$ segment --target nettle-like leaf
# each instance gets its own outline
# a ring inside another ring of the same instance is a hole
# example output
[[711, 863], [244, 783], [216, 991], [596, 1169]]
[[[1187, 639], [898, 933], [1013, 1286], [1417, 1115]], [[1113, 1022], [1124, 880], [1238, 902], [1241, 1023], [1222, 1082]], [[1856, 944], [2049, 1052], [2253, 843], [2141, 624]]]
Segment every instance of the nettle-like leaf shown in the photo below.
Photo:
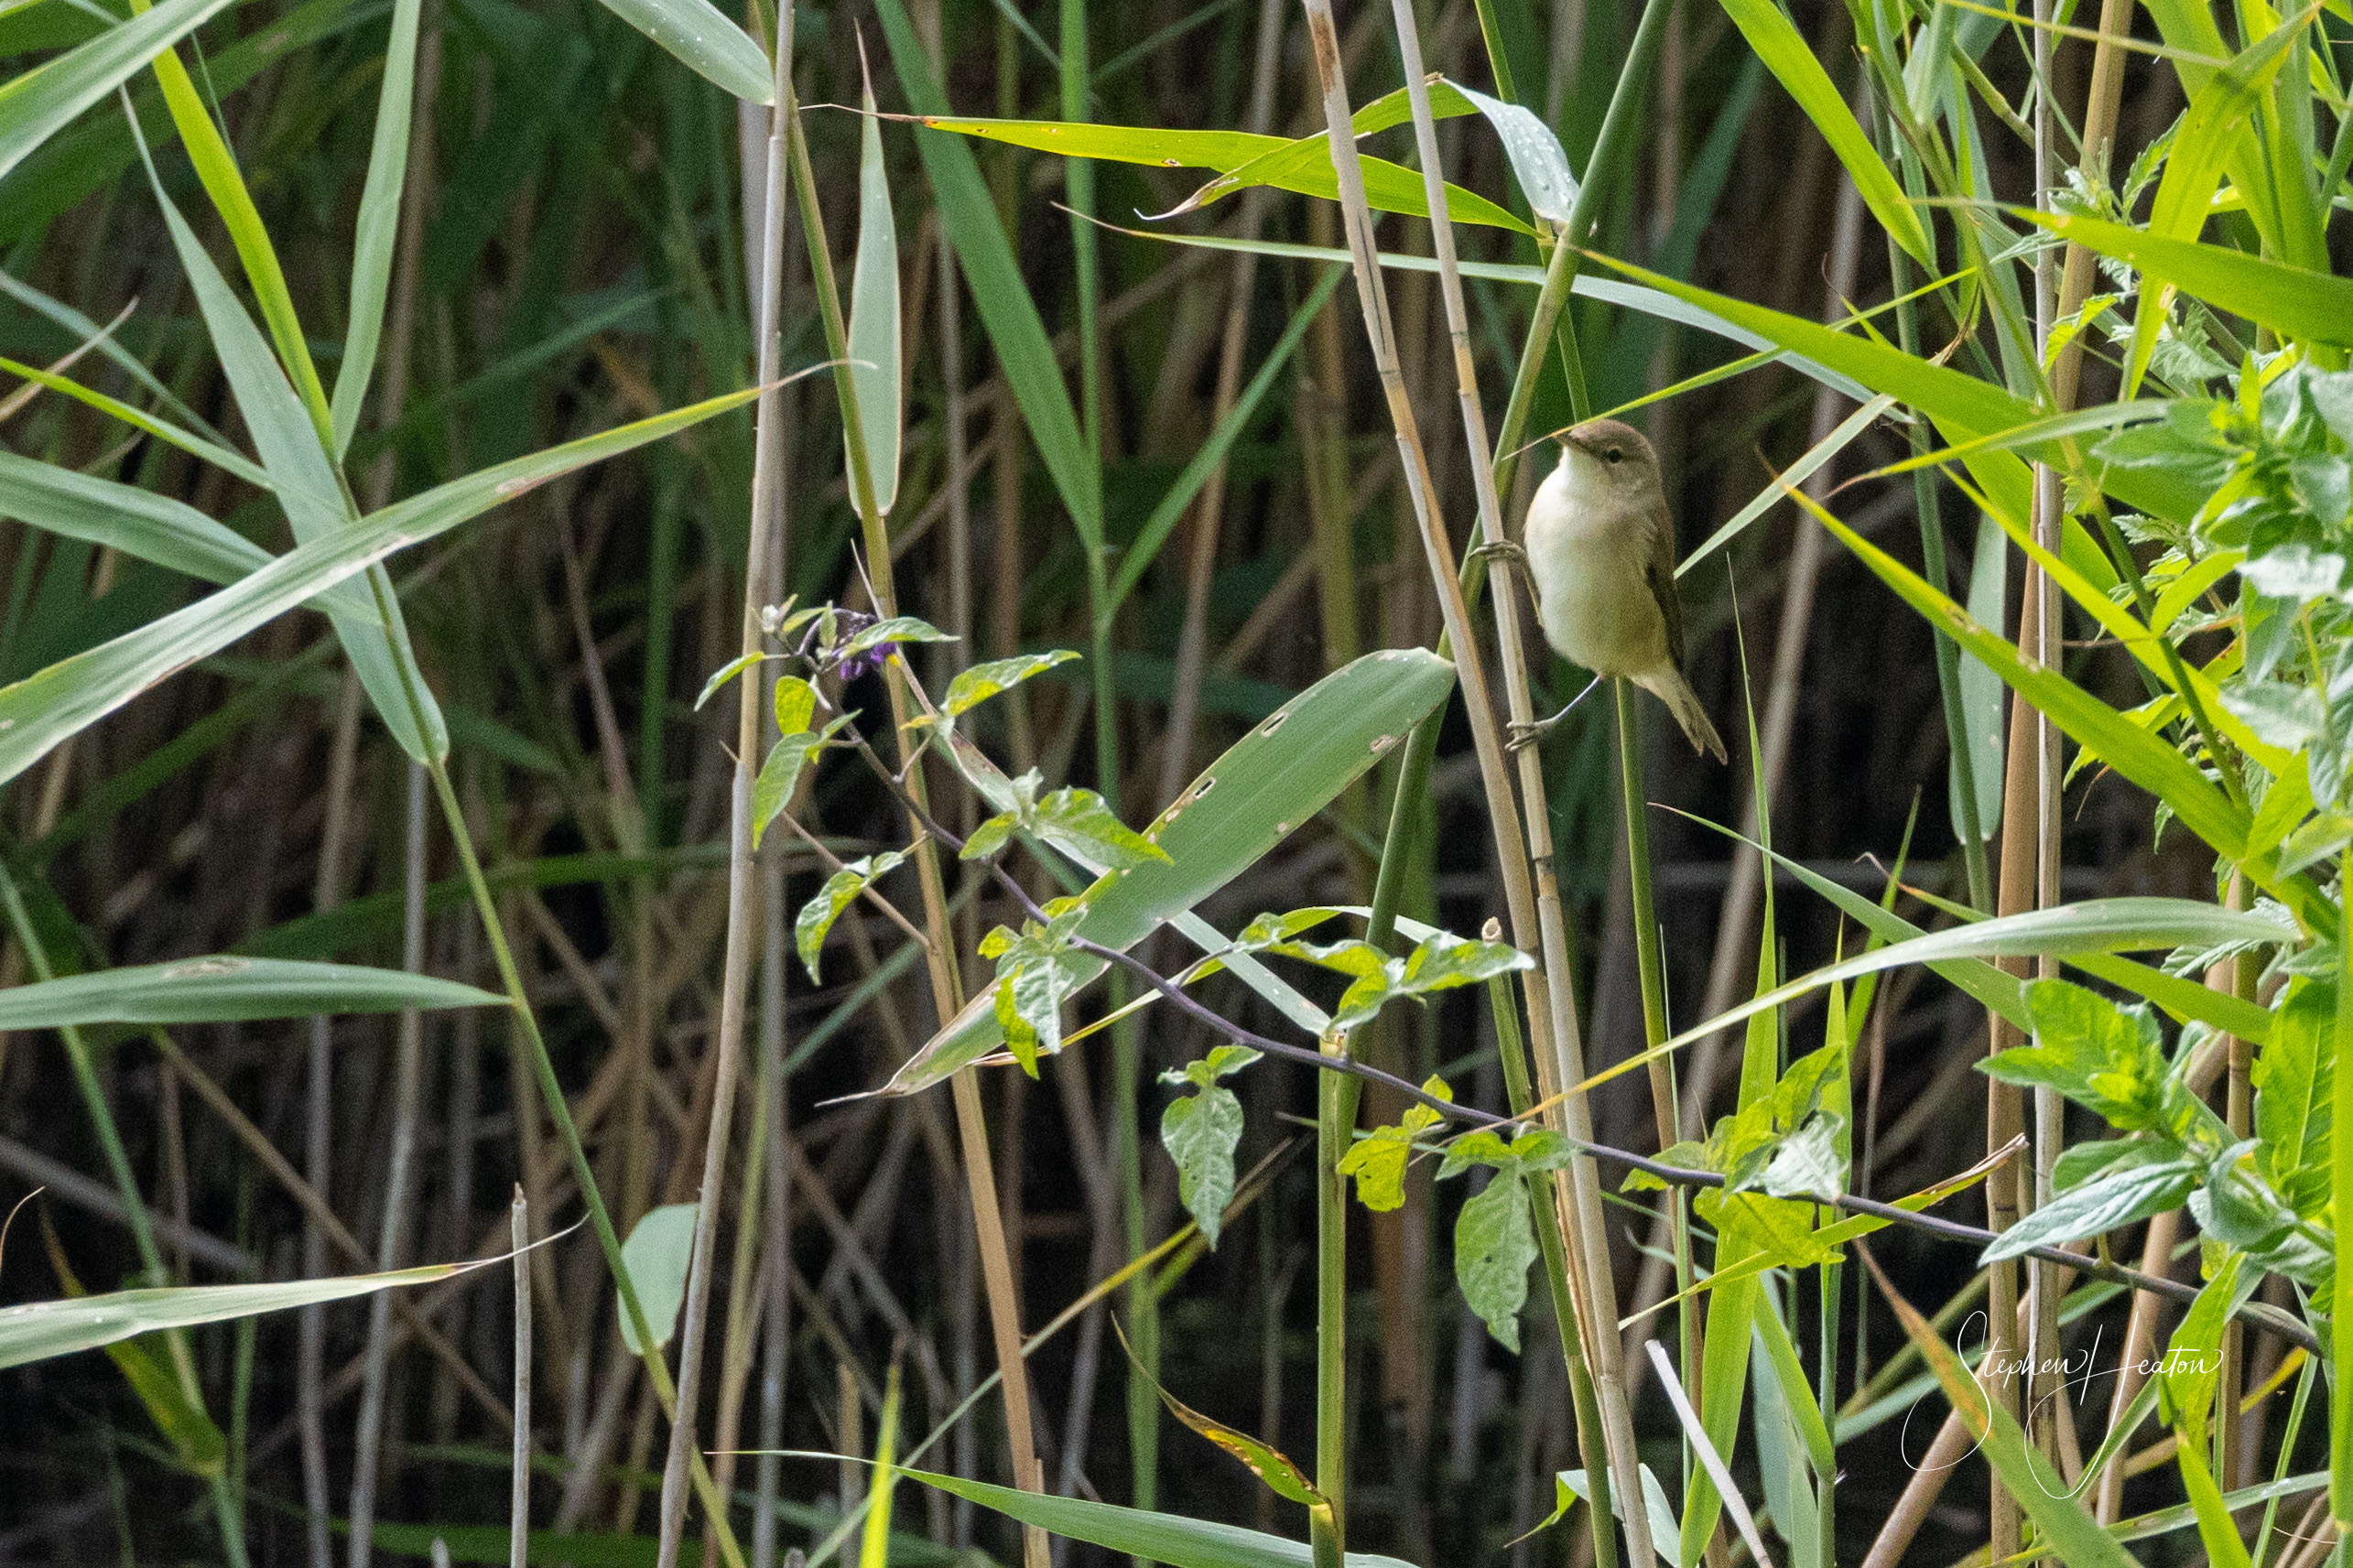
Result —
[[843, 911], [874, 881], [906, 860], [905, 852], [894, 850], [878, 853], [850, 862], [829, 878], [817, 895], [804, 904], [796, 920], [797, 949], [814, 983], [819, 980], [819, 956], [826, 938]]
[[939, 708], [938, 719], [927, 713], [910, 721], [911, 728], [954, 719], [988, 700], [1045, 671], [1082, 656], [1068, 649], [1021, 654], [976, 665], [962, 671], [953, 677]]
[[[1337, 1168], [1341, 1174], [1355, 1177], [1358, 1200], [1369, 1209], [1378, 1212], [1394, 1211], [1404, 1204], [1404, 1176], [1418, 1136], [1446, 1119], [1441, 1113], [1423, 1104], [1409, 1105], [1400, 1124], [1374, 1128], [1341, 1156]], [[1434, 1075], [1421, 1085], [1425, 1092], [1451, 1103], [1451, 1087]]]
[[[1793, 1061], [1770, 1093], [1757, 1097], [1732, 1115], [1719, 1119], [1707, 1141], [1704, 1167], [1722, 1173], [1730, 1190], [1756, 1188], [1795, 1134], [1819, 1112], [1835, 1074], [1845, 1071], [1844, 1053], [1834, 1044]], [[1844, 1131], [1843, 1119], [1823, 1112], [1822, 1119], [1839, 1123], [1828, 1130], [1828, 1148], [1835, 1152], [1838, 1135]], [[1802, 1180], [1795, 1165], [1784, 1168], [1784, 1181]]]
[[981, 940], [979, 956], [995, 959], [997, 978], [992, 1009], [1010, 1049], [1024, 1070], [1035, 1078], [1038, 1058], [1061, 1049], [1061, 1005], [1100, 967], [1089, 955], [1074, 950], [1068, 944], [1086, 911], [1081, 900], [1065, 897], [1046, 904], [1047, 925], [1026, 921], [1019, 934], [999, 925]]
[[2095, 1111], [2121, 1131], [2163, 1129], [2185, 1131], [2186, 1089], [2175, 1092], [2156, 1018], [2146, 1005], [2122, 1007], [2087, 989], [2066, 981], [2047, 979], [2033, 982], [2024, 989], [2035, 1044], [1996, 1053], [1980, 1064], [1980, 1069], [1998, 1080], [2015, 1085], [2052, 1088]]
[[2329, 1203], [2333, 1143], [2334, 1052], [2330, 1045], [2337, 1003], [2337, 988], [2298, 979], [2277, 1011], [2272, 1033], [2253, 1064], [2254, 1128], [2258, 1141], [2256, 1164], [2292, 1210], [2306, 1219], [2317, 1219]]
[[1497, 1132], [1480, 1129], [1450, 1144], [1437, 1177], [1442, 1180], [1476, 1166], [1489, 1166], [1494, 1173], [1485, 1188], [1467, 1201], [1458, 1216], [1454, 1235], [1456, 1278], [1466, 1300], [1499, 1342], [1516, 1355], [1520, 1347], [1518, 1316], [1526, 1298], [1526, 1272], [1537, 1254], [1526, 1179], [1537, 1172], [1560, 1169], [1575, 1155], [1567, 1139], [1545, 1129], [1522, 1130], [1508, 1145]]
[[2023, 1255], [2033, 1247], [2055, 1245], [2092, 1237], [2180, 1206], [2206, 1178], [2207, 1161], [2167, 1141], [2152, 1140], [2126, 1145], [2123, 1154], [2107, 1162], [2103, 1170], [2060, 1191], [2054, 1199], [2018, 1221], [1985, 1249], [1980, 1261], [1987, 1263]]
[[2221, 1152], [2207, 1164], [2200, 1185], [2187, 1195], [2186, 1206], [2206, 1238], [2246, 1253], [2264, 1270], [2283, 1274], [2315, 1292], [2326, 1291], [2332, 1280], [2336, 1249], [2334, 1233], [2297, 1215], [2258, 1170], [2254, 1157], [2257, 1142], [2251, 1139]]
[[1214, 1047], [1206, 1057], [1163, 1074], [1162, 1082], [1198, 1091], [1175, 1099], [1164, 1111], [1159, 1132], [1164, 1146], [1178, 1169], [1180, 1198], [1213, 1249], [1218, 1243], [1225, 1208], [1231, 1200], [1235, 1184], [1234, 1154], [1243, 1130], [1243, 1110], [1236, 1095], [1217, 1081], [1260, 1059], [1258, 1051], [1235, 1044]]

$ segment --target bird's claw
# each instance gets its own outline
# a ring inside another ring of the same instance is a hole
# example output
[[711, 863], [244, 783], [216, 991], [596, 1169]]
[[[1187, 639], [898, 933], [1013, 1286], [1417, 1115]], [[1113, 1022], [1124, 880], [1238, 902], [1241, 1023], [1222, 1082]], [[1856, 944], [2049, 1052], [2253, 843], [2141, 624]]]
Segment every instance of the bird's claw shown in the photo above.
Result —
[[1513, 720], [1506, 723], [1506, 750], [1515, 753], [1539, 743], [1555, 725], [1556, 719], [1528, 721]]
[[1498, 563], [1508, 563], [1524, 571], [1527, 568], [1528, 557], [1523, 546], [1511, 540], [1491, 540], [1476, 546], [1469, 552], [1472, 558], [1486, 559]]

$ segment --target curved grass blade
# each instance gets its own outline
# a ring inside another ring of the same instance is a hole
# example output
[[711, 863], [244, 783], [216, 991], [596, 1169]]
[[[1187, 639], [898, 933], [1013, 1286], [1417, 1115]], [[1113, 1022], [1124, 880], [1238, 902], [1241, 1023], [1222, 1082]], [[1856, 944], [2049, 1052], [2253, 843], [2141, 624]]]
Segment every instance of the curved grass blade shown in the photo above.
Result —
[[230, 5], [233, 0], [165, 0], [164, 4], [121, 23], [76, 48], [0, 86], [0, 177], [4, 177], [46, 140], [185, 37]]
[[64, 536], [85, 540], [209, 582], [226, 584], [265, 566], [272, 559], [267, 551], [186, 503], [132, 486], [0, 451], [0, 514]]
[[217, 443], [221, 435], [140, 361], [115, 340], [113, 327], [103, 328], [83, 313], [9, 274], [0, 270], [0, 290], [27, 308], [55, 323], [77, 340], [93, 344], [96, 351], [118, 365], [178, 418]]
[[0, 372], [14, 374], [70, 397], [183, 451], [211, 463], [266, 492], [276, 488], [266, 470], [233, 449], [181, 429], [61, 375], [0, 356]]
[[697, 73], [744, 103], [766, 105], [774, 103], [774, 72], [766, 55], [756, 42], [708, 0], [603, 0], [610, 10]]
[[751, 401], [757, 389], [740, 391], [488, 469], [395, 504], [352, 526], [303, 545], [216, 594], [0, 689], [0, 784], [18, 775], [63, 741], [129, 702], [141, 692], [398, 551], [438, 535], [564, 472], [644, 444]]
[[2220, 246], [2163, 237], [2144, 231], [2076, 214], [2022, 211], [2017, 214], [2094, 252], [2126, 263], [2146, 276], [2196, 296], [2210, 306], [2271, 328], [2290, 339], [2338, 346], [2353, 346], [2353, 280]]
[[482, 1262], [418, 1267], [378, 1274], [296, 1282], [134, 1290], [0, 1309], [0, 1369], [111, 1345], [147, 1332], [196, 1325], [368, 1294], [386, 1289], [439, 1281], [483, 1266]]
[[0, 989], [0, 1030], [54, 1028], [105, 1023], [165, 1024], [269, 1020], [333, 1013], [392, 1012], [405, 1010], [507, 1005], [507, 998], [457, 982], [403, 971], [299, 960], [211, 956], [59, 978]]
[[1870, 211], [1895, 242], [1924, 265], [1933, 270], [1936, 264], [1934, 243], [1924, 222], [1795, 25], [1773, 0], [1721, 0], [1723, 8], [1755, 53], [1821, 132]]

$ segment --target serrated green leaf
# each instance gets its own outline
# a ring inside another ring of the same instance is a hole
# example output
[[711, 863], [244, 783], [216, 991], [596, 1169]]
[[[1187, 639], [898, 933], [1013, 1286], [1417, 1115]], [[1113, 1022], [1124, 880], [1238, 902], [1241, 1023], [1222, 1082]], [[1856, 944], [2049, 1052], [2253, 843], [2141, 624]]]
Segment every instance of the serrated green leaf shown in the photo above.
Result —
[[2329, 1200], [2334, 1140], [2333, 1094], [2336, 1062], [2329, 1045], [2337, 1001], [2334, 987], [2298, 979], [2276, 1012], [2273, 1032], [2253, 1064], [2254, 1130], [2259, 1140], [2257, 1164], [2291, 1207], [2306, 1218], [2318, 1218]]

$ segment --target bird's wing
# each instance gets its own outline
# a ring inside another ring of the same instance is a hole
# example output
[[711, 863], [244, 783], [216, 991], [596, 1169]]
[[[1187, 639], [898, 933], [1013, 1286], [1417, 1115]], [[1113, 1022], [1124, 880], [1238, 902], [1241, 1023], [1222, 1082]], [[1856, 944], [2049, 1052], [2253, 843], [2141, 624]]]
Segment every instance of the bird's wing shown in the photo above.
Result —
[[1675, 536], [1672, 520], [1663, 504], [1653, 509], [1646, 520], [1648, 548], [1643, 576], [1664, 620], [1670, 659], [1678, 672], [1685, 666], [1685, 648], [1680, 601], [1675, 573]]

